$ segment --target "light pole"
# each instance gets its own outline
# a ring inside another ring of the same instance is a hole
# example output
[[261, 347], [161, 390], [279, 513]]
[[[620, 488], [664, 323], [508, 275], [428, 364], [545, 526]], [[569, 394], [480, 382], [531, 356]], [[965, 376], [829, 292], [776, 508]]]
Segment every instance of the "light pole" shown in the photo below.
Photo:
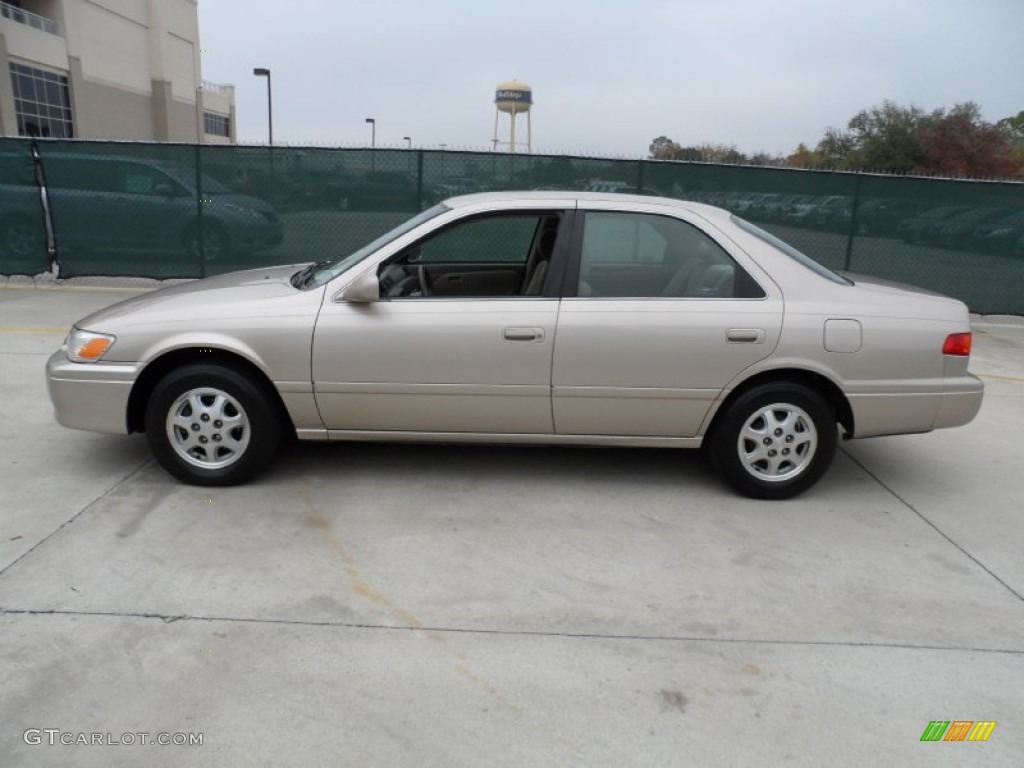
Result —
[[267, 68], [253, 68], [253, 75], [260, 77], [266, 77], [267, 81], [268, 118], [268, 144], [273, 145], [272, 101], [271, 76], [271, 71]]
[[[407, 145], [407, 149], [411, 152], [412, 146], [411, 137], [405, 135], [403, 138]], [[410, 173], [412, 170], [412, 166], [413, 160], [411, 153], [407, 164], [407, 169]]]
[[371, 125], [371, 172], [375, 171], [375, 144], [376, 122], [374, 118], [366, 118], [365, 122]]

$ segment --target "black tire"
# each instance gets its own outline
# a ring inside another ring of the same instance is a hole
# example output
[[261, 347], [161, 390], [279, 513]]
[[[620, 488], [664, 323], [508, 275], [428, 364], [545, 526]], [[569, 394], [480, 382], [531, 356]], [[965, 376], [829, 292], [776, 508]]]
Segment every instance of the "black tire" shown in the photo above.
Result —
[[[270, 465], [281, 441], [282, 427], [272, 396], [261, 383], [232, 368], [214, 364], [190, 364], [170, 372], [156, 385], [147, 402], [145, 418], [147, 439], [158, 462], [172, 475], [189, 484], [204, 486], [224, 486], [244, 483]], [[174, 415], [178, 415], [177, 424], [170, 423]]]
[[42, 220], [34, 221], [30, 218], [25, 216], [13, 216], [5, 219], [0, 227], [2, 234], [2, 244], [0, 244], [0, 251], [15, 258], [45, 257], [44, 236], [44, 230]]
[[837, 421], [833, 408], [815, 391], [796, 383], [767, 383], [745, 392], [729, 405], [715, 426], [711, 439], [710, 454], [714, 467], [733, 489], [748, 497], [769, 500], [788, 499], [803, 493], [819, 480], [831, 464], [837, 446]]
[[[220, 224], [213, 222], [203, 222], [203, 236], [201, 242], [198, 227], [194, 224], [187, 229], [184, 239], [186, 254], [192, 260], [204, 259], [206, 262], [223, 261], [227, 259], [231, 252], [231, 245], [229, 237], [226, 231]], [[202, 241], [202, 248], [199, 246]]]

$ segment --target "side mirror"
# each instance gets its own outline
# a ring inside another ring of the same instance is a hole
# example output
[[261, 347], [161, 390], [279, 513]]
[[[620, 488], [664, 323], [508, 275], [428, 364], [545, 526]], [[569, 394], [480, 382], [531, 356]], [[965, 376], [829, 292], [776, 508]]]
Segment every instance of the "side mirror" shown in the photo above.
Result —
[[372, 303], [380, 300], [380, 286], [375, 270], [371, 270], [358, 277], [343, 290], [342, 295], [342, 300], [352, 303]]

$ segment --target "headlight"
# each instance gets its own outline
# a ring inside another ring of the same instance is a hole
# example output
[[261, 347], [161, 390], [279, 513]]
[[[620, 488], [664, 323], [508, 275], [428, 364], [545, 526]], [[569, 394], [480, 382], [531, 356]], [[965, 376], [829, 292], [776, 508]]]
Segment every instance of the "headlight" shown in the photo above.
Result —
[[246, 207], [233, 203], [224, 203], [223, 208], [237, 215], [249, 217], [258, 217], [260, 216], [259, 212], [251, 208]]
[[112, 347], [116, 340], [116, 336], [104, 334], [73, 328], [68, 335], [65, 344], [67, 356], [71, 361], [79, 363], [95, 363]]

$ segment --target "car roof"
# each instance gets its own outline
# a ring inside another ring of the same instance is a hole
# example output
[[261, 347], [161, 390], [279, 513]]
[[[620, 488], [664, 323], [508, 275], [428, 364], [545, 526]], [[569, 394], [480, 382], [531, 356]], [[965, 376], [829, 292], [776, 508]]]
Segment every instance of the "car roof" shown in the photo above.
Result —
[[727, 218], [731, 216], [730, 212], [724, 209], [702, 203], [665, 197], [635, 194], [582, 191], [537, 190], [476, 193], [452, 197], [443, 202], [452, 209], [471, 205], [534, 200], [547, 203], [554, 201], [574, 201], [583, 206], [590, 202], [611, 203], [626, 203], [675, 208], [691, 212], [709, 218]]

